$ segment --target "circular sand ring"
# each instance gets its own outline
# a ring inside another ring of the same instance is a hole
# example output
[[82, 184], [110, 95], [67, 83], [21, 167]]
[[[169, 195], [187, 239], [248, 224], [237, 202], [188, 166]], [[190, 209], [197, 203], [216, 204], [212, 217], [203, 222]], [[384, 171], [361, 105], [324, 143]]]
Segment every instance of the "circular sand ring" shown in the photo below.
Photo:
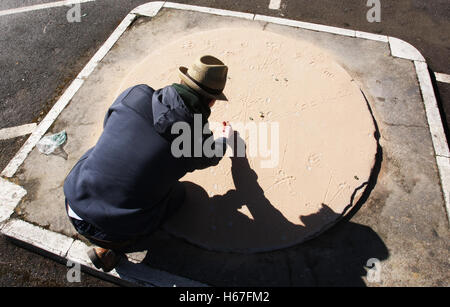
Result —
[[[377, 146], [374, 136], [375, 128], [368, 106], [360, 90], [348, 73], [324, 51], [308, 43], [268, 32], [241, 28], [225, 28], [193, 34], [168, 44], [153, 52], [142, 62], [134, 68], [122, 84], [121, 90], [137, 84], [145, 83], [156, 89], [178, 82], [177, 72], [178, 66], [189, 66], [198, 55], [210, 54], [219, 58], [230, 68], [225, 92], [230, 102], [217, 101], [210, 118], [212, 131], [216, 124], [228, 119], [246, 141], [248, 158], [234, 159], [225, 156], [218, 166], [190, 173], [181, 179], [186, 186], [187, 196], [182, 208], [164, 225], [165, 231], [211, 250], [239, 252], [255, 252], [272, 250], [295, 245], [315, 236], [331, 226], [359, 200], [374, 166]], [[257, 155], [249, 155], [251, 137], [247, 124], [259, 126], [258, 135], [266, 128], [268, 139], [266, 146], [270, 151], [270, 155], [258, 144]]]

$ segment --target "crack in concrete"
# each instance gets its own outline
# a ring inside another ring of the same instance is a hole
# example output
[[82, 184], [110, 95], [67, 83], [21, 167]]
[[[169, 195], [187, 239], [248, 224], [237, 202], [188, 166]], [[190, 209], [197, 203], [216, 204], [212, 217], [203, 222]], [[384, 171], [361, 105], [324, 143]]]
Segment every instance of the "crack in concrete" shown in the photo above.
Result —
[[415, 125], [399, 124], [391, 123], [384, 121], [381, 122], [384, 124], [390, 126], [398, 127], [413, 128], [418, 128], [429, 129], [425, 126], [419, 125]]

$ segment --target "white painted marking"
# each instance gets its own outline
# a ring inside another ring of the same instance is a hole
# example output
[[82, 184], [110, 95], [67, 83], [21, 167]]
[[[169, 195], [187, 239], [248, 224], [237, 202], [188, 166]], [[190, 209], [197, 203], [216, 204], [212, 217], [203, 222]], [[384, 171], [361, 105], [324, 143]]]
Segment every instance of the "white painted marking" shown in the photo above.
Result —
[[132, 14], [136, 14], [138, 15], [152, 17], [156, 16], [157, 14], [162, 8], [165, 2], [166, 1], [153, 1], [139, 6], [131, 11]]
[[167, 2], [164, 5], [165, 8], [171, 8], [185, 10], [196, 11], [204, 13], [208, 13], [217, 15], [233, 17], [237, 17], [252, 20], [253, 19], [255, 15], [254, 14], [238, 12], [226, 10], [198, 6], [181, 4], [177, 3]]
[[74, 240], [64, 235], [33, 225], [22, 220], [14, 219], [6, 223], [1, 230], [1, 233], [5, 235], [27, 243], [44, 250], [62, 257], [66, 256], [68, 251]]
[[78, 74], [77, 79], [85, 80], [92, 72], [116, 42], [137, 16], [134, 14], [128, 14], [102, 46], [85, 66], [82, 71]]
[[21, 187], [2, 178], [0, 178], [0, 223], [4, 221], [9, 218], [14, 211], [15, 208], [21, 199], [27, 194], [26, 190]]
[[392, 37], [389, 37], [389, 42], [391, 50], [392, 56], [407, 59], [409, 60], [425, 62], [425, 60], [421, 53], [413, 46], [410, 44], [400, 39]]
[[255, 15], [254, 20], [268, 22], [273, 23], [306, 29], [315, 31], [324, 32], [345, 36], [356, 37], [356, 30], [351, 30], [323, 25], [304, 22], [293, 20], [275, 17], [259, 15]]
[[281, 0], [270, 0], [269, 7], [269, 9], [275, 10], [279, 10], [281, 5]]
[[37, 127], [19, 151], [8, 164], [2, 172], [1, 175], [7, 177], [12, 177], [31, 151], [37, 143], [50, 127], [62, 111], [70, 101], [84, 82], [84, 81], [91, 73], [110, 49], [137, 16], [133, 14], [128, 14], [125, 18], [88, 63], [59, 99], [46, 116]]
[[[173, 287], [174, 285], [184, 287], [203, 287], [207, 285], [182, 277], [159, 270], [151, 268], [147, 265], [136, 262], [130, 259], [128, 262], [123, 262], [114, 270], [109, 273], [108, 274], [114, 277], [140, 284], [145, 283], [146, 285], [164, 287]], [[87, 252], [89, 248], [86, 244], [76, 239], [67, 253], [67, 259], [81, 264], [91, 268], [97, 270], [88, 257]]]
[[34, 5], [30, 6], [22, 7], [11, 9], [0, 11], [0, 16], [12, 15], [13, 14], [28, 12], [32, 11], [45, 9], [63, 6], [73, 5], [74, 4], [78, 4], [96, 1], [94, 0], [63, 0], [65, 1], [60, 1], [48, 3]]
[[162, 287], [208, 287], [208, 285], [163, 271], [156, 269], [152, 268], [146, 264], [140, 263], [133, 263], [129, 261], [125, 261], [127, 262], [122, 262], [115, 268], [115, 272], [119, 275], [121, 279], [136, 283], [136, 282], [148, 284], [153, 286]]
[[418, 78], [424, 102], [426, 114], [429, 126], [433, 144], [435, 151], [435, 155], [445, 157], [450, 157], [449, 150], [444, 131], [443, 126], [438, 107], [427, 65], [425, 62], [415, 61], [415, 65]]
[[447, 216], [450, 223], [450, 158], [437, 156], [436, 158], [440, 176], [444, 199], [446, 206]]
[[37, 125], [36, 123], [31, 123], [33, 124], [28, 124], [20, 126], [7, 128], [0, 129], [0, 140], [4, 140], [14, 138], [32, 133], [34, 129], [35, 129]]
[[75, 79], [68, 88], [33, 132], [18, 152], [8, 164], [3, 171], [1, 175], [8, 177], [12, 177], [31, 151], [37, 143], [45, 133], [50, 127], [58, 116], [81, 86], [84, 81], [79, 79]]
[[450, 83], [450, 75], [442, 73], [435, 73], [435, 75], [436, 81], [444, 83]]
[[366, 32], [356, 31], [356, 37], [366, 39], [378, 41], [387, 43], [388, 41], [388, 37], [384, 35], [380, 35]]
[[91, 268], [97, 270], [93, 264], [90, 260], [87, 254], [87, 250], [88, 251], [90, 247], [89, 247], [84, 243], [78, 240], [75, 240], [68, 251], [67, 255], [67, 259], [81, 264], [83, 265]]

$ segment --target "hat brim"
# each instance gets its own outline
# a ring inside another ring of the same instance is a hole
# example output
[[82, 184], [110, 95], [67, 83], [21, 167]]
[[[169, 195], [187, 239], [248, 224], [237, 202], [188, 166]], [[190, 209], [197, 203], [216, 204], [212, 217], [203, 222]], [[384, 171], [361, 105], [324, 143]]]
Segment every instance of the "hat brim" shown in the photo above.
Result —
[[193, 89], [200, 94], [209, 98], [221, 101], [229, 101], [223, 92], [221, 94], [215, 95], [207, 92], [200, 87], [193, 81], [191, 79], [187, 74], [188, 68], [181, 66], [180, 68], [179, 66], [178, 74], [179, 76], [189, 87]]

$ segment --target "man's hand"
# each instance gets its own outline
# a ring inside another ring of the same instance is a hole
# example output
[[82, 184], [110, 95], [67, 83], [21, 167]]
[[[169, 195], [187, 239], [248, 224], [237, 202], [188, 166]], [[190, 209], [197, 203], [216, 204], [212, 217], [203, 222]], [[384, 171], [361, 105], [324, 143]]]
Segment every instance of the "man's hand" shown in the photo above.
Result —
[[222, 137], [226, 138], [228, 142], [231, 136], [233, 136], [234, 132], [232, 128], [232, 127], [229, 122], [223, 122], [222, 133]]
[[223, 137], [226, 139], [226, 143], [231, 147], [232, 151], [232, 156], [230, 157], [245, 157], [246, 155], [246, 147], [245, 142], [240, 136], [238, 132], [233, 130], [233, 129], [229, 122], [224, 121], [223, 124], [221, 135]]

